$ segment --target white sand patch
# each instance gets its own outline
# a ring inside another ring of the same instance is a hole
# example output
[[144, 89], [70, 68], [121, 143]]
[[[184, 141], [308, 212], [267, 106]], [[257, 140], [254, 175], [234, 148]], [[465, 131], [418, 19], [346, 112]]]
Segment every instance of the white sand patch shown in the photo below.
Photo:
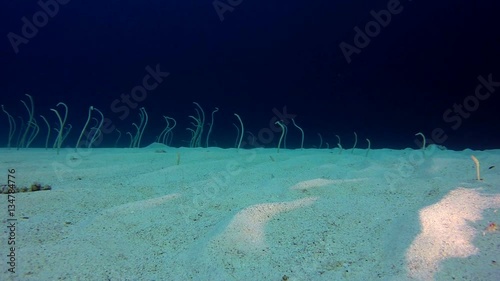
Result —
[[309, 189], [311, 188], [320, 187], [337, 184], [341, 184], [349, 182], [357, 182], [365, 180], [363, 179], [348, 179], [334, 180], [326, 179], [318, 178], [320, 179], [315, 179], [303, 181], [290, 187], [290, 189], [297, 190]]
[[269, 203], [253, 205], [239, 212], [231, 221], [224, 231], [212, 242], [217, 244], [220, 248], [221, 252], [228, 251], [257, 252], [267, 247], [265, 237], [265, 227], [268, 222], [280, 213], [289, 211], [311, 205], [319, 198], [310, 197], [289, 202]]
[[406, 253], [408, 272], [411, 277], [420, 280], [434, 280], [434, 274], [438, 271], [439, 265], [443, 260], [453, 258], [465, 258], [469, 256], [477, 254], [479, 250], [473, 243], [474, 236], [479, 233], [469, 223], [482, 219], [482, 212], [488, 208], [500, 208], [500, 195], [492, 196], [486, 196], [482, 195], [475, 189], [458, 188], [452, 191], [437, 203], [425, 208], [420, 211], [420, 222], [422, 226], [421, 232], [415, 239]]
[[136, 201], [120, 205], [107, 209], [102, 212], [102, 215], [111, 216], [119, 216], [126, 213], [130, 213], [131, 214], [138, 211], [143, 211], [146, 209], [156, 207], [169, 201], [176, 198], [180, 197], [180, 194], [171, 194], [163, 196], [146, 200]]

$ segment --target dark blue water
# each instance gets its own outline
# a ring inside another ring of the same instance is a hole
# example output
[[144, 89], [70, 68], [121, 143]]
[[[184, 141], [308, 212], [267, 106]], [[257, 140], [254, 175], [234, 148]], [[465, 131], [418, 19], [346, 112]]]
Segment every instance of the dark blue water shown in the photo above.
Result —
[[[336, 134], [347, 144], [354, 142], [354, 131], [364, 146], [368, 137], [374, 148], [417, 148], [414, 134], [423, 132], [429, 140], [453, 149], [482, 149], [499, 147], [498, 112], [500, 85], [499, 33], [496, 18], [499, 6], [496, 1], [399, 1], [262, 1], [258, 0], [184, 1], [113, 1], [43, 0], [37, 1], [3, 1], [1, 50], [0, 102], [17, 123], [18, 130], [12, 140], [16, 144], [22, 123], [28, 124], [29, 114], [20, 100], [28, 101], [27, 93], [34, 97], [34, 117], [40, 128], [39, 134], [31, 143], [32, 147], [44, 147], [47, 128], [39, 115], [44, 115], [52, 127], [52, 144], [59, 122], [53, 110], [58, 102], [65, 102], [69, 110], [67, 123], [73, 127], [63, 145], [74, 146], [84, 126], [90, 105], [100, 109], [107, 120], [98, 146], [113, 147], [120, 129], [123, 135], [117, 146], [129, 146], [126, 131], [135, 136], [133, 123], [140, 124], [139, 108], [145, 107], [149, 119], [140, 145], [152, 143], [166, 126], [163, 115], [177, 119], [171, 146], [189, 146], [191, 138], [188, 128], [195, 129], [188, 115], [197, 115], [193, 102], [198, 102], [205, 111], [203, 141], [208, 133], [212, 110], [218, 106], [209, 146], [233, 147], [237, 132], [233, 124], [240, 126], [234, 112], [240, 115], [247, 131], [256, 136], [259, 146], [275, 147], [281, 132], [274, 122], [282, 118], [289, 125], [288, 148], [300, 147], [300, 131], [290, 123], [292, 116], [305, 133], [304, 147], [318, 147], [322, 135], [323, 143], [337, 144]], [[0, 111], [0, 146], [7, 145], [9, 125], [7, 115]], [[252, 135], [245, 133], [245, 140]]]

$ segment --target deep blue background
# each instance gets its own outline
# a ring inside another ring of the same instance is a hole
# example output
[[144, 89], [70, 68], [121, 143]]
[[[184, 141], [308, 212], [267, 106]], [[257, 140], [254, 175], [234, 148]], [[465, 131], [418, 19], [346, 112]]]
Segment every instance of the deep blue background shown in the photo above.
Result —
[[[232, 113], [238, 113], [243, 119], [246, 129], [255, 133], [267, 127], [273, 115], [272, 109], [286, 106], [306, 132], [306, 148], [319, 145], [318, 132], [333, 146], [336, 142], [335, 134], [341, 136], [345, 147], [352, 146], [353, 130], [360, 138], [359, 146], [366, 147], [365, 138], [370, 138], [374, 148], [417, 148], [413, 141], [415, 133], [420, 131], [429, 136], [434, 128], [443, 128], [449, 137], [443, 145], [452, 149], [483, 149], [500, 147], [499, 113], [500, 87], [455, 130], [443, 118], [443, 113], [473, 94], [478, 82], [476, 77], [492, 75], [494, 81], [500, 81], [500, 35], [497, 17], [500, 6], [497, 1], [400, 1], [404, 11], [393, 16], [390, 23], [358, 54], [353, 55], [351, 64], [346, 62], [339, 45], [342, 41], [352, 45], [356, 26], [362, 28], [373, 19], [369, 11], [386, 9], [388, 1], [302, 1], [244, 0], [220, 20], [211, 0], [72, 1], [59, 7], [57, 14], [26, 44], [21, 44], [16, 55], [8, 37], [9, 31], [22, 36], [23, 16], [32, 22], [34, 14], [42, 9], [36, 1], [3, 0], [0, 30], [4, 37], [1, 41], [0, 101], [13, 116], [28, 117], [20, 101], [27, 92], [35, 98], [35, 117], [43, 113], [54, 125], [58, 121], [50, 109], [62, 100], [70, 107], [68, 122], [74, 126], [67, 144], [74, 145], [87, 116], [88, 107], [92, 105], [100, 109], [122, 132], [133, 131], [132, 122], [139, 122], [137, 108], [123, 121], [111, 109], [112, 102], [141, 82], [146, 72], [144, 67], [160, 64], [162, 70], [171, 74], [139, 104], [148, 110], [150, 122], [145, 133], [143, 144], [151, 143], [164, 127], [163, 115], [174, 117], [179, 122], [175, 131], [174, 146], [187, 145], [188, 137], [189, 115], [195, 115], [193, 101], [203, 106], [208, 117], [214, 107], [219, 107], [211, 139], [219, 146], [233, 146], [236, 132], [232, 124], [237, 122]], [[6, 116], [0, 111], [0, 146], [6, 145], [8, 126]], [[289, 147], [297, 146], [300, 138], [299, 132], [290, 126]], [[39, 120], [41, 131], [33, 146], [43, 146], [46, 130], [45, 125]], [[111, 146], [116, 138], [115, 134], [105, 135], [103, 146]], [[128, 140], [124, 138], [120, 146], [128, 146]], [[269, 146], [276, 145], [277, 137]]]

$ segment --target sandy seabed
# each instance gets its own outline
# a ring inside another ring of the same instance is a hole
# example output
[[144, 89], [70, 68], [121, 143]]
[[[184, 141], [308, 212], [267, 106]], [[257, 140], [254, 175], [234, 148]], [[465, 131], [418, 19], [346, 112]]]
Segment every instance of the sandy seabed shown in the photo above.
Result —
[[[356, 150], [322, 149], [287, 150], [265, 149], [171, 148], [158, 144], [138, 149], [101, 148], [59, 151], [32, 148], [19, 150], [0, 148], [3, 185], [7, 184], [9, 172], [17, 187], [29, 186], [35, 182], [51, 186], [52, 190], [0, 195], [0, 216], [2, 220], [0, 280], [212, 280], [216, 281], [233, 280], [291, 281], [296, 280], [500, 280], [500, 232], [496, 227], [500, 220], [500, 150], [476, 151], [448, 151], [431, 147], [426, 150]], [[477, 180], [476, 169], [470, 155], [475, 155], [480, 163], [481, 180]]]

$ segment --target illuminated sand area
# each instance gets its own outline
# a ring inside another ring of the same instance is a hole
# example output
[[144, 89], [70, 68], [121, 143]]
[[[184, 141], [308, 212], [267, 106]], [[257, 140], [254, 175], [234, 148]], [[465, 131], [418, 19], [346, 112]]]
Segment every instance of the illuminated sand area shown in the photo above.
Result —
[[[497, 280], [500, 275], [500, 232], [496, 227], [500, 220], [500, 150], [476, 151], [448, 151], [431, 147], [426, 150], [361, 150], [318, 149], [290, 150], [262, 149], [170, 148], [157, 143], [141, 149], [82, 149], [76, 154], [73, 149], [62, 149], [58, 156], [54, 150], [36, 149], [0, 149], [2, 168], [6, 185], [8, 169], [15, 169], [15, 186], [29, 186], [34, 182], [51, 185], [52, 190], [15, 194], [15, 274], [9, 272], [8, 258], [7, 195], [2, 195], [0, 204], [4, 229], [1, 242], [2, 256], [1, 280], [322, 280]], [[480, 162], [480, 181], [471, 154]]]

